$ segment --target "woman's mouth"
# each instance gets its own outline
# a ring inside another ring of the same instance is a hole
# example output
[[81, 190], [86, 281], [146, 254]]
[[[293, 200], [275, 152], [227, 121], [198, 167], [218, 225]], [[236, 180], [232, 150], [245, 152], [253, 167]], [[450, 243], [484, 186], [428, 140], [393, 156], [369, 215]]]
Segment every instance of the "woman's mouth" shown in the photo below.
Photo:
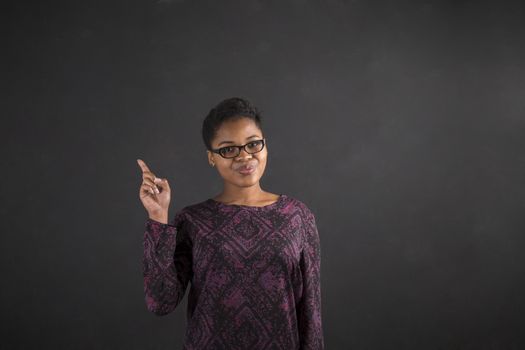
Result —
[[255, 167], [239, 167], [241, 168], [237, 169], [238, 172], [244, 175], [248, 175], [254, 172], [255, 171]]

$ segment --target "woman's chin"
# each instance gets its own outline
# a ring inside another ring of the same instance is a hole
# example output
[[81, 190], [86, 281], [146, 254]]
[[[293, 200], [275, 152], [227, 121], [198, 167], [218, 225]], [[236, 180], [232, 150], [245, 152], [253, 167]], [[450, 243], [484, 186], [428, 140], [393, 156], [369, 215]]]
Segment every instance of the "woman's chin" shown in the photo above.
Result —
[[238, 177], [232, 181], [232, 182], [237, 184], [242, 187], [248, 187], [257, 184], [260, 178], [253, 176], [247, 177], [247, 176], [239, 178], [240, 177]]

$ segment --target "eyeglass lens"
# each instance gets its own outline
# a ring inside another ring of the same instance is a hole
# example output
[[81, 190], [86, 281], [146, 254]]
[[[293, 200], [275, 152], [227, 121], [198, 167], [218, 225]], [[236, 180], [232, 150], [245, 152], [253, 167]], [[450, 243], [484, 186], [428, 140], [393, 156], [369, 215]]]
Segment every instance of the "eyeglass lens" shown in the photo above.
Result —
[[[239, 147], [228, 146], [227, 147], [223, 147], [220, 151], [222, 156], [226, 157], [227, 158], [232, 158], [236, 157], [240, 154], [240, 150]], [[258, 140], [249, 143], [245, 146], [245, 150], [249, 153], [256, 153], [262, 150], [263, 146], [263, 142], [262, 140]]]

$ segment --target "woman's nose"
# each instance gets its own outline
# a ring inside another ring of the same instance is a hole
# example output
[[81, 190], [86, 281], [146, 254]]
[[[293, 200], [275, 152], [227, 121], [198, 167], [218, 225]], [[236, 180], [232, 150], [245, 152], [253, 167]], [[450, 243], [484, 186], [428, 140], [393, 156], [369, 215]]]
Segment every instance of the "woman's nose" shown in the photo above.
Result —
[[246, 157], [251, 158], [252, 156], [253, 155], [249, 153], [243, 148], [241, 148], [240, 151], [239, 155], [236, 157], [241, 159]]

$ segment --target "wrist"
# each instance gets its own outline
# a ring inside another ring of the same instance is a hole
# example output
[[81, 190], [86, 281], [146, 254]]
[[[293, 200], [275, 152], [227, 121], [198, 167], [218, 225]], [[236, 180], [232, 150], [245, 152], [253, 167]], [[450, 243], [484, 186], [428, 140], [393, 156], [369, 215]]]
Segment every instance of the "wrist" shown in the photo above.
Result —
[[166, 224], [168, 223], [168, 213], [153, 213], [155, 214], [150, 214], [149, 217], [151, 219], [161, 223]]

